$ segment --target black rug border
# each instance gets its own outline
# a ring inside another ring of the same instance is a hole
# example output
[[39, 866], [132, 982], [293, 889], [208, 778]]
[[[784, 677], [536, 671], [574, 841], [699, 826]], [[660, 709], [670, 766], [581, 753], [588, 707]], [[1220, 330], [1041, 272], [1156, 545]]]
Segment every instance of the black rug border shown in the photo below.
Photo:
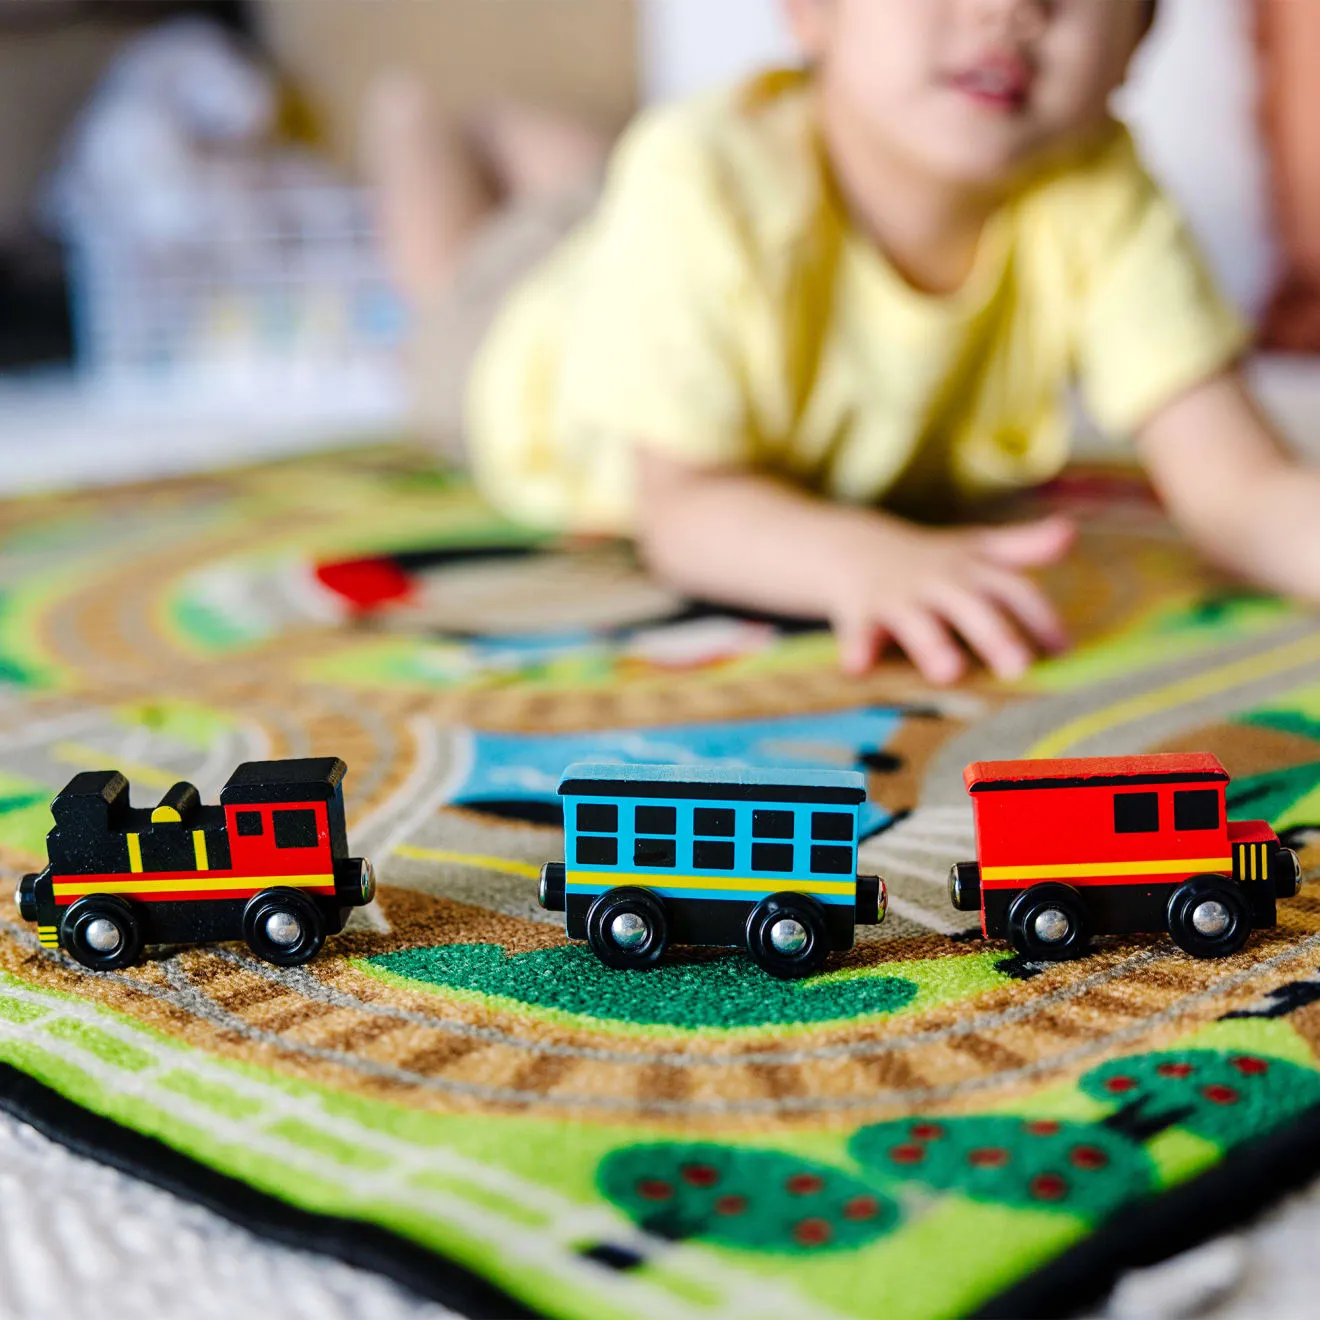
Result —
[[1071, 1316], [1103, 1300], [1123, 1272], [1158, 1264], [1236, 1228], [1280, 1204], [1284, 1197], [1320, 1175], [1320, 1104], [1270, 1134], [1240, 1143], [1209, 1169], [1146, 1200], [1123, 1205], [1100, 1229], [971, 1312], [966, 1320], [1020, 1320]]
[[[0, 1062], [0, 1108], [67, 1149], [202, 1206], [257, 1236], [371, 1271], [474, 1320], [542, 1320], [542, 1315], [488, 1280], [442, 1254], [371, 1222], [302, 1209], [196, 1160], [161, 1141], [86, 1108], [13, 1066]], [[1018, 1320], [1070, 1316], [1102, 1300], [1125, 1270], [1157, 1264], [1250, 1220], [1320, 1174], [1320, 1108], [1319, 1104], [1279, 1130], [1236, 1147], [1210, 1169], [1150, 1199], [1125, 1206], [1100, 1229], [972, 1311], [966, 1320]]]
[[329, 1257], [371, 1271], [474, 1320], [538, 1320], [541, 1315], [493, 1283], [447, 1257], [369, 1221], [304, 1210], [192, 1158], [157, 1139], [86, 1108], [11, 1065], [0, 1062], [0, 1108], [71, 1151], [196, 1203], [254, 1234], [286, 1246]]

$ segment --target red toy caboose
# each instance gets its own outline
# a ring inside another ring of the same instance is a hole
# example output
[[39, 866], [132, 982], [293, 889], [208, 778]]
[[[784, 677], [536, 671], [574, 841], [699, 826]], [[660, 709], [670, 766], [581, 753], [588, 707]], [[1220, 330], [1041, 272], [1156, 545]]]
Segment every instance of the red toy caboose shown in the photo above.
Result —
[[963, 777], [974, 804], [978, 861], [954, 865], [949, 878], [951, 903], [960, 911], [980, 911], [986, 938], [1006, 938], [1025, 958], [1061, 960], [1083, 952], [1092, 934], [1167, 931], [1182, 949], [1197, 957], [1225, 956], [1241, 949], [1252, 929], [1276, 924], [1276, 899], [1295, 896], [1302, 878], [1298, 858], [1263, 821], [1229, 822], [1224, 804], [1228, 773], [1214, 754], [1200, 753], [973, 763]]

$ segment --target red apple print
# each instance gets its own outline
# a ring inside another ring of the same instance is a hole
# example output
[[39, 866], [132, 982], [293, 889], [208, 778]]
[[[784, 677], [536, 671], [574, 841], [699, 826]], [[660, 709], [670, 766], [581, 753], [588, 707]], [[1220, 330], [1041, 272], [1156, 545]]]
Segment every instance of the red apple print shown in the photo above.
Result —
[[851, 1221], [862, 1221], [874, 1218], [880, 1213], [880, 1205], [877, 1199], [871, 1196], [862, 1195], [854, 1197], [847, 1202], [843, 1209], [843, 1217]]
[[832, 1236], [832, 1230], [828, 1222], [819, 1218], [809, 1218], [801, 1221], [795, 1226], [794, 1237], [799, 1244], [805, 1246], [817, 1246], [826, 1244]]
[[893, 1162], [903, 1165], [909, 1165], [921, 1163], [925, 1158], [925, 1149], [917, 1144], [902, 1144], [891, 1148], [890, 1157]]
[[810, 1195], [820, 1192], [825, 1184], [819, 1175], [804, 1173], [793, 1175], [786, 1180], [786, 1188], [792, 1195]]
[[1074, 1167], [1083, 1170], [1098, 1170], [1106, 1167], [1109, 1162], [1108, 1157], [1103, 1150], [1093, 1146], [1082, 1145], [1074, 1148], [1070, 1155], [1070, 1161]]
[[689, 1185], [695, 1187], [709, 1187], [715, 1185], [719, 1179], [718, 1171], [713, 1167], [705, 1164], [691, 1164], [683, 1167], [682, 1172], [683, 1180]]
[[1025, 1124], [1025, 1129], [1029, 1134], [1037, 1136], [1054, 1136], [1060, 1131], [1060, 1124], [1054, 1120], [1042, 1120], [1031, 1120]]
[[1244, 1076], [1257, 1076], [1266, 1073], [1270, 1066], [1265, 1060], [1251, 1056], [1237, 1056], [1230, 1060], [1231, 1066]]
[[1067, 1183], [1060, 1175], [1051, 1173], [1044, 1173], [1033, 1178], [1029, 1186], [1030, 1193], [1038, 1199], [1051, 1201], [1060, 1199], [1067, 1193]]
[[1185, 1063], [1163, 1063], [1157, 1066], [1156, 1071], [1159, 1076], [1171, 1078], [1184, 1078], [1190, 1075], [1193, 1070], [1192, 1065]]

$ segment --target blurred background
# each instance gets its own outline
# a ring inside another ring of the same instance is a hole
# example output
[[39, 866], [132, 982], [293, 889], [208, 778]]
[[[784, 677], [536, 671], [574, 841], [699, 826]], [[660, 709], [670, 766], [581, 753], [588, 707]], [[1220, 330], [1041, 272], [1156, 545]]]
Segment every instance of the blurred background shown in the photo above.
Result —
[[[381, 256], [376, 210], [362, 171], [361, 126], [369, 90], [391, 72], [412, 72], [455, 114], [499, 98], [569, 113], [612, 135], [641, 104], [693, 91], [793, 54], [774, 0], [7, 0], [0, 0], [0, 491], [151, 475], [406, 431], [410, 404], [400, 351], [408, 318]], [[1306, 141], [1315, 117], [1320, 5], [1309, 0], [1168, 0], [1121, 105], [1153, 169], [1182, 202], [1227, 291], [1260, 327], [1259, 387], [1286, 430], [1304, 439], [1320, 424], [1320, 312], [1320, 163]]]

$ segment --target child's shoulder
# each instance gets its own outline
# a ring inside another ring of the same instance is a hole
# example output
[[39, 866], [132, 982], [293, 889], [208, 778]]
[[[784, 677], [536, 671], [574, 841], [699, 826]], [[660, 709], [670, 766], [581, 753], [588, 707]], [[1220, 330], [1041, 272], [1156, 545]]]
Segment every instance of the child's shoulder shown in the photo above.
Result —
[[1123, 242], [1146, 222], [1154, 210], [1165, 211], [1172, 206], [1144, 166], [1129, 130], [1116, 120], [1099, 139], [1049, 170], [1026, 189], [1016, 204], [1020, 216], [1027, 227], [1047, 229], [1083, 255]]
[[797, 71], [776, 69], [743, 83], [644, 110], [622, 135], [610, 169], [610, 190], [645, 194], [676, 189], [721, 211], [751, 233], [772, 234], [799, 227], [820, 193], [807, 79]]

